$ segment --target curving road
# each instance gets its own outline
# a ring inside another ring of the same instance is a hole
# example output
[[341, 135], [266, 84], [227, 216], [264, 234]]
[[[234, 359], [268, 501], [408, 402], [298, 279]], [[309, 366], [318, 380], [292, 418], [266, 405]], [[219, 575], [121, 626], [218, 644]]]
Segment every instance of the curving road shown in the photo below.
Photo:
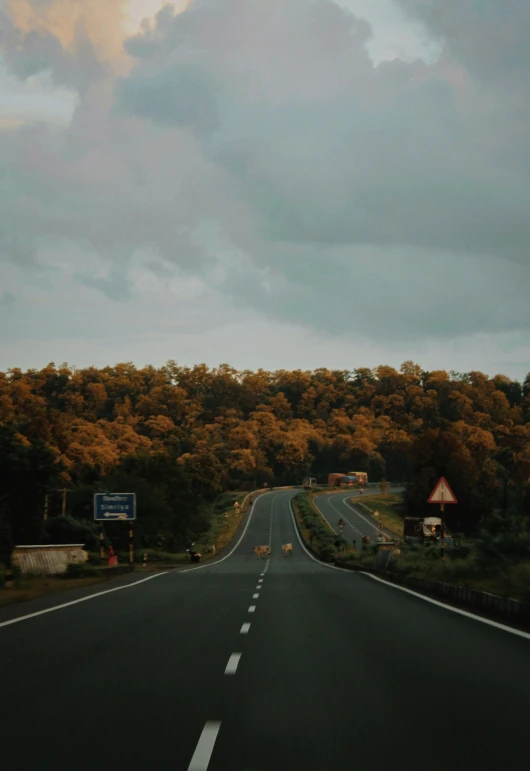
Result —
[[[530, 700], [530, 635], [512, 633], [444, 608], [367, 576], [319, 565], [302, 548], [295, 532], [289, 503], [292, 492], [272, 492], [257, 499], [248, 527], [235, 551], [224, 560], [177, 573], [169, 573], [135, 583], [113, 582], [111, 590], [77, 591], [0, 612], [0, 645], [2, 709], [2, 766], [11, 771], [64, 767], [83, 771], [124, 767], [181, 771], [336, 771], [344, 769], [423, 771], [461, 771], [519, 768], [528, 751], [526, 735]], [[271, 560], [257, 560], [251, 547], [270, 542], [273, 550]], [[293, 542], [293, 557], [282, 557], [281, 543]], [[53, 610], [58, 601], [73, 603]]]
[[[361, 496], [358, 490], [351, 490], [315, 496], [314, 502], [319, 510], [336, 532], [339, 531], [338, 523], [341, 517], [344, 523], [342, 535], [349, 542], [355, 541], [358, 548], [360, 547], [362, 536], [369, 536], [373, 542], [381, 532], [376, 519], [370, 516], [367, 510], [360, 507], [355, 508], [349, 501], [353, 498], [359, 498], [360, 503], [371, 495], [380, 495], [380, 490], [367, 491]], [[388, 490], [393, 493], [402, 491], [404, 487], [394, 486]], [[383, 533], [392, 537], [396, 537], [387, 530], [383, 528]]]

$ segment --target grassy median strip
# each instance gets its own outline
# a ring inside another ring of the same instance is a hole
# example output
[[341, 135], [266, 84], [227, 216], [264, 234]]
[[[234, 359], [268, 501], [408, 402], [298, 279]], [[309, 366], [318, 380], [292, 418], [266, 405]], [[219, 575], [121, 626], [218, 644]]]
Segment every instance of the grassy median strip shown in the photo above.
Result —
[[296, 495], [292, 500], [293, 508], [302, 537], [306, 544], [319, 559], [326, 562], [334, 562], [336, 554], [346, 555], [351, 549], [343, 538], [330, 529], [329, 525], [320, 514], [313, 503], [312, 494], [304, 492]]

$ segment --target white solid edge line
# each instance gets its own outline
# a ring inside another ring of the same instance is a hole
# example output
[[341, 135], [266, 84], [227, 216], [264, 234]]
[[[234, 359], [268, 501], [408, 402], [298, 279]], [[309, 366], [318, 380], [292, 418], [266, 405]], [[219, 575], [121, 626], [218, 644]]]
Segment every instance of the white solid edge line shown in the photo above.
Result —
[[240, 653], [232, 653], [225, 669], [225, 674], [230, 675], [235, 674], [242, 654]]
[[242, 625], [240, 632], [240, 634], [248, 634], [251, 624], [247, 622]]
[[201, 734], [200, 738], [187, 771], [207, 771], [209, 763], [217, 736], [221, 725], [221, 721], [207, 721]]
[[131, 588], [145, 582], [164, 575], [169, 575], [168, 571], [160, 573], [157, 573], [129, 584], [95, 593], [75, 600], [45, 609], [9, 620], [0, 622], [0, 627], [4, 627], [13, 624], [55, 611], [70, 606], [97, 598], [110, 593]]
[[[114, 592], [134, 587], [142, 583], [161, 576], [170, 574], [168, 570], [164, 572], [157, 573], [127, 585], [113, 588], [92, 594], [82, 598], [29, 614], [5, 621], [0, 622], [0, 628], [29, 619], [86, 601]], [[249, 526], [255, 507], [252, 505], [246, 525], [239, 539], [230, 552], [219, 560], [196, 567], [179, 571], [179, 574], [190, 572], [219, 564], [232, 555], [243, 539]], [[262, 493], [261, 497], [269, 493], [276, 492], [270, 490]]]
[[360, 571], [374, 580], [378, 581], [386, 585], [399, 590], [405, 592], [425, 601], [455, 613], [471, 619], [476, 620], [488, 625], [511, 633], [526, 639], [530, 640], [530, 633], [514, 628], [481, 616], [477, 615], [465, 610], [451, 606], [427, 596], [418, 593], [408, 588], [397, 585], [371, 573], [364, 573], [364, 571]]
[[256, 609], [256, 606], [254, 605], [250, 605], [248, 611], [250, 613], [254, 613]]
[[[253, 515], [255, 510], [255, 501], [251, 508], [247, 522], [239, 539], [229, 553], [220, 559], [214, 562], [209, 562], [197, 567], [179, 571], [179, 574], [196, 571], [197, 570], [207, 568], [221, 563], [230, 557], [238, 547], [242, 541], [250, 524]], [[269, 491], [271, 490], [262, 493], [261, 497], [276, 491]], [[257, 491], [255, 491], [249, 494], [256, 494]]]
[[525, 639], [530, 639], [530, 633], [520, 630], [472, 613], [446, 604], [442, 602], [416, 592], [412, 590], [393, 583], [371, 573], [363, 571], [352, 571], [322, 562], [313, 556], [307, 549], [300, 536], [296, 522], [293, 507], [290, 499], [290, 507], [296, 534], [301, 546], [310, 558], [322, 566], [331, 569], [352, 574], [357, 572], [367, 576], [392, 588], [412, 595], [424, 601], [435, 605], [452, 612], [504, 631], [508, 632]]
[[343, 499], [343, 503], [349, 508], [358, 516], [377, 531], [379, 528], [378, 524], [370, 521], [366, 516], [359, 512], [354, 508], [354, 505], [349, 503], [349, 498], [347, 497]]

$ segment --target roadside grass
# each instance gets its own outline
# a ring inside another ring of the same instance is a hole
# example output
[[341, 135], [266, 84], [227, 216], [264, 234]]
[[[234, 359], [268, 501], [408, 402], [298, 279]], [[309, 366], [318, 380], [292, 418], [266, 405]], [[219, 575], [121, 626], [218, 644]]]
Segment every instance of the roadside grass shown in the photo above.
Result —
[[22, 602], [58, 592], [63, 592], [70, 589], [82, 587], [87, 587], [104, 582], [108, 579], [102, 576], [95, 576], [80, 578], [67, 578], [44, 576], [29, 576], [17, 578], [13, 588], [3, 588], [0, 592], [0, 608], [13, 604]]
[[361, 501], [359, 497], [350, 498], [350, 505], [359, 506], [362, 512], [363, 508], [368, 514], [373, 515], [376, 510], [379, 514], [374, 518], [381, 523], [384, 528], [395, 535], [403, 538], [403, 522], [404, 518], [403, 501], [403, 495], [394, 493], [387, 493], [385, 494], [375, 495], [365, 498]]
[[[248, 510], [248, 501], [249, 493], [235, 491], [223, 493], [210, 503], [204, 506], [201, 512], [210, 523], [210, 527], [195, 542], [194, 548], [201, 554], [201, 563], [213, 559], [230, 543], [242, 521], [243, 517]], [[136, 569], [142, 572], [150, 572], [172, 568], [191, 563], [189, 555], [185, 552], [173, 553], [155, 549], [140, 549], [135, 551], [134, 557]], [[119, 564], [123, 564], [128, 562], [129, 557], [127, 552], [119, 552], [118, 557]], [[259, 493], [252, 495], [253, 501], [258, 497]], [[146, 565], [144, 569], [144, 554], [147, 558]], [[239, 508], [235, 507], [235, 502], [239, 503]], [[215, 554], [211, 549], [215, 545]]]
[[[441, 561], [439, 546], [405, 548], [400, 555], [395, 556], [385, 572], [389, 575], [415, 577], [461, 586], [530, 603], [530, 559], [514, 562], [499, 560], [485, 564], [476, 550], [472, 550], [464, 557], [458, 556], [458, 550], [449, 550], [445, 561]], [[364, 552], [341, 556], [340, 561], [350, 566], [368, 570], [376, 569], [376, 555], [379, 548], [374, 545]]]
[[[221, 495], [213, 502], [204, 508], [203, 513], [208, 519], [210, 523], [210, 528], [200, 538], [196, 543], [196, 548], [202, 555], [201, 560], [212, 558], [216, 556], [210, 551], [212, 546], [215, 546], [216, 554], [226, 547], [235, 534], [248, 508], [248, 493], [242, 492], [229, 492]], [[235, 506], [236, 501], [239, 505], [239, 511]], [[259, 496], [254, 495], [253, 501]]]
[[[210, 527], [195, 543], [195, 548], [201, 555], [201, 563], [216, 558], [219, 554], [233, 539], [249, 507], [248, 499], [250, 494], [245, 492], [229, 492], [221, 495], [213, 502], [204, 507], [202, 513], [209, 519]], [[171, 568], [181, 565], [190, 564], [190, 557], [185, 553], [179, 553], [175, 554], [153, 550], [140, 550], [135, 553], [135, 561], [140, 571], [149, 572]], [[254, 502], [264, 491], [252, 494], [252, 498]], [[147, 552], [147, 563], [145, 569], [143, 565], [143, 554]], [[239, 510], [235, 506], [235, 502], [239, 502]], [[215, 555], [211, 549], [215, 545]]]

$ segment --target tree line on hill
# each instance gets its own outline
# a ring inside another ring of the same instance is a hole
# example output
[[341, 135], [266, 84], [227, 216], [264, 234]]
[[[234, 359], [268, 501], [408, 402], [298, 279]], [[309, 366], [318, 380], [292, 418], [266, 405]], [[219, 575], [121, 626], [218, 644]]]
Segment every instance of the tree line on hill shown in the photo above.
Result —
[[[186, 368], [170, 360], [165, 366], [138, 368], [128, 362], [101, 369], [92, 367], [76, 370], [52, 364], [39, 371], [12, 369], [0, 374], [0, 562], [13, 543], [43, 543], [83, 534], [93, 539], [92, 504], [94, 492], [136, 492], [138, 505], [137, 537], [141, 545], [177, 549], [209, 527], [200, 507], [222, 491], [301, 483], [302, 477], [310, 474], [323, 484], [331, 471], [367, 470], [370, 481], [387, 480], [407, 482], [405, 505], [411, 515], [435, 513], [426, 501], [438, 476], [446, 476], [460, 502], [446, 511], [449, 526], [468, 533], [499, 513], [528, 517], [530, 513], [530, 373], [522, 384], [499, 374], [492, 378], [478, 372], [423, 371], [419, 365], [406, 361], [399, 370], [384, 365], [373, 369], [296, 371], [238, 371], [225, 364], [213, 370], [203, 365]], [[109, 524], [113, 539], [127, 540], [121, 522]], [[67, 518], [60, 519], [63, 491], [67, 490]]]

